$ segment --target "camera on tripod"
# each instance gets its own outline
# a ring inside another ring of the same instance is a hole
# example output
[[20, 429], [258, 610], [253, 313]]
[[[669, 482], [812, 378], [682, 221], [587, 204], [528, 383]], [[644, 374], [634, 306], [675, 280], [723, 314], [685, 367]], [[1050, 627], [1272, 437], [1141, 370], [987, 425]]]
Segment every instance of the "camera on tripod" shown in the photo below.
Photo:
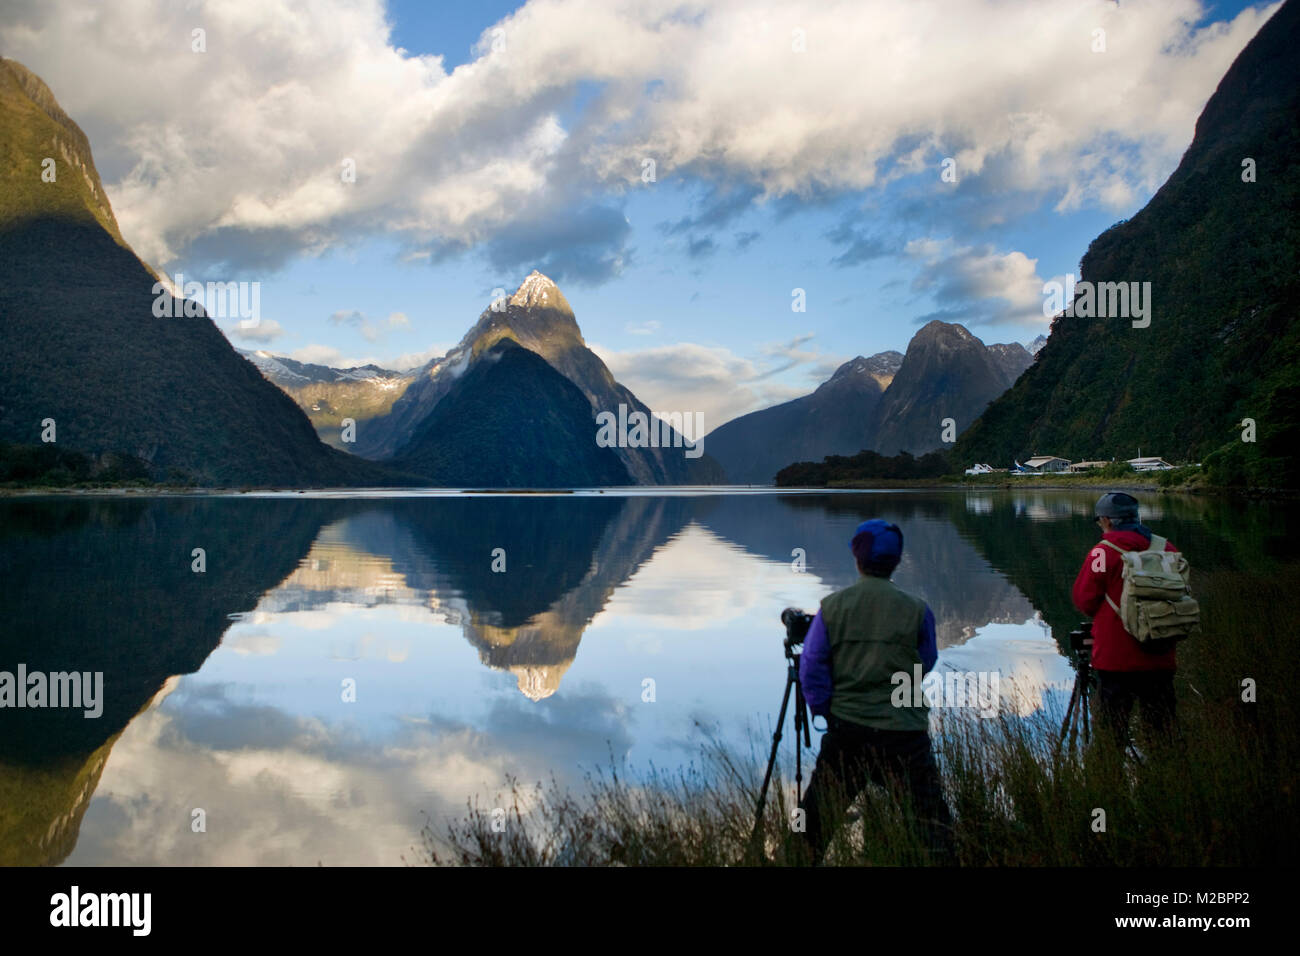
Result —
[[1078, 655], [1088, 655], [1093, 642], [1091, 621], [1083, 621], [1077, 628], [1069, 633], [1069, 648], [1072, 653]]
[[1083, 621], [1068, 635], [1068, 647], [1076, 668], [1076, 675], [1061, 731], [1061, 743], [1067, 743], [1072, 749], [1081, 731], [1083, 740], [1086, 745], [1090, 738], [1090, 700], [1092, 676], [1090, 653], [1093, 642], [1091, 621]]
[[780, 619], [786, 630], [786, 636], [783, 643], [787, 664], [787, 680], [773, 736], [771, 751], [757, 801], [754, 826], [751, 836], [751, 845], [758, 847], [769, 784], [773, 777], [787, 712], [793, 694], [794, 700], [795, 778], [796, 797], [802, 793], [802, 749], [811, 746], [810, 727], [811, 721], [799, 678], [800, 653], [797, 649], [804, 641], [815, 616], [790, 606], [781, 612]]
[[788, 607], [781, 612], [780, 619], [786, 630], [784, 645], [787, 651], [803, 643], [813, 620], [814, 616], [798, 608]]

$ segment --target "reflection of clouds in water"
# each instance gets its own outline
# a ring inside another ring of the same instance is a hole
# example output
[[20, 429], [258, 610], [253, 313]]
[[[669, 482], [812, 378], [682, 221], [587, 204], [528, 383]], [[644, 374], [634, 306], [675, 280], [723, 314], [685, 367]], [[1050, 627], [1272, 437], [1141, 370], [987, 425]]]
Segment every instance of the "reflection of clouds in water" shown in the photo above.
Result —
[[[73, 863], [395, 863], [418, 842], [425, 809], [436, 819], [463, 814], [467, 798], [495, 796], [505, 777], [578, 783], [582, 773], [629, 754], [635, 768], [698, 758], [700, 720], [744, 750], [745, 735], [722, 727], [762, 725], [759, 743], [770, 733], [784, 678], [778, 614], [785, 605], [814, 609], [821, 597], [854, 576], [841, 527], [832, 520], [820, 536], [788, 525], [791, 516], [778, 509], [772, 521], [742, 513], [741, 530], [759, 528], [772, 539], [745, 544], [692, 520], [668, 536], [631, 544], [623, 528], [599, 549], [585, 578], [521, 626], [497, 627], [495, 609], [467, 599], [432, 573], [407, 573], [415, 558], [391, 559], [349, 545], [338, 525], [310, 558], [227, 631], [221, 649], [162, 706], [143, 713], [118, 742], [87, 816]], [[908, 560], [927, 570], [921, 578], [946, 626], [974, 634], [963, 647], [942, 647], [941, 668], [998, 672], [1002, 689], [1019, 695], [1003, 712], [1032, 713], [1074, 674], [1040, 623], [984, 624], [991, 618], [1020, 623], [1033, 610], [950, 526], [917, 518]], [[797, 574], [782, 548], [792, 533], [825, 561], [844, 561]], [[355, 677], [362, 688], [358, 705], [339, 705], [338, 678]], [[198, 805], [208, 812], [208, 834], [189, 832], [190, 810]], [[523, 694], [489, 675], [484, 665], [513, 673]], [[641, 701], [641, 680], [657, 679], [658, 703]], [[555, 692], [571, 662], [570, 684]]]
[[255, 656], [273, 656], [280, 648], [280, 638], [263, 629], [244, 629], [235, 624], [222, 641], [223, 646], [237, 654]]
[[1002, 701], [1002, 708], [1020, 716], [1028, 716], [1043, 707], [1051, 691], [1072, 686], [1075, 672], [1039, 620], [1020, 624], [991, 624], [979, 629], [975, 637], [963, 644], [942, 649], [936, 669], [941, 672], [954, 671], [970, 673], [997, 672]]
[[616, 591], [603, 611], [592, 622], [593, 627], [612, 616], [629, 629], [711, 630], [722, 627], [758, 613], [772, 613], [773, 621], [787, 602], [812, 607], [830, 590], [814, 573], [795, 573], [790, 564], [777, 563], [743, 549], [701, 526], [693, 524], [667, 543], [622, 586]]
[[[262, 704], [231, 703], [226, 686], [185, 683], [184, 693], [139, 715], [116, 744], [88, 812], [70, 864], [185, 865], [397, 864], [419, 844], [424, 810], [436, 825], [463, 813], [468, 797], [497, 795], [507, 773], [527, 783], [555, 778], [576, 784], [582, 767], [593, 768], [627, 752], [630, 745], [627, 705], [591, 689], [554, 698], [542, 712], [516, 697], [494, 701], [478, 727], [437, 716], [394, 719], [385, 738], [377, 741], [342, 722], [327, 723]], [[192, 809], [206, 811], [207, 833], [190, 832]]]
[[[1095, 501], [1109, 489], [1099, 485], [1094, 492], [1063, 493], [1050, 491], [1017, 494], [1012, 500], [1016, 514], [1022, 514], [1036, 521], [1053, 521], [1065, 519], [1085, 518], [1090, 519], [1095, 515]], [[1158, 521], [1164, 517], [1165, 510], [1157, 497], [1149, 493], [1129, 492], [1139, 500], [1140, 515], [1143, 521]], [[991, 509], [992, 496], [969, 496], [967, 500], [967, 510], [973, 513], [988, 513]], [[984, 506], [983, 501], [989, 501], [989, 506]], [[1019, 479], [1030, 481], [1038, 479]]]

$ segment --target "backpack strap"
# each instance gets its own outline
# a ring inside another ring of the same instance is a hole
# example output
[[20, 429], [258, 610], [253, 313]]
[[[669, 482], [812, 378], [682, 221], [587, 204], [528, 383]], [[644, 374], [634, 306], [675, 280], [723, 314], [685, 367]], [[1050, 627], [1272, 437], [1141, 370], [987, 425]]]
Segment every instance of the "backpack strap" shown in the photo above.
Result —
[[[1110, 541], [1103, 538], [1100, 542], [1100, 544], [1108, 546], [1120, 554], [1127, 554], [1128, 550]], [[1122, 621], [1122, 614], [1120, 609], [1116, 602], [1112, 600], [1107, 592], [1104, 595], [1106, 601]]]

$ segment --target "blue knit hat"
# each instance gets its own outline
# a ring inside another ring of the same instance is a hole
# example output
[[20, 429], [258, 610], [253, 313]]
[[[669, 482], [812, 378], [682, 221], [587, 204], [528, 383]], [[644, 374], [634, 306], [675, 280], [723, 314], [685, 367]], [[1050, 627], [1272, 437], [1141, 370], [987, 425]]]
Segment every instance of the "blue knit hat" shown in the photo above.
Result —
[[850, 543], [855, 558], [861, 567], [871, 573], [887, 576], [892, 573], [901, 559], [903, 547], [903, 534], [897, 525], [880, 519], [871, 519], [860, 524], [855, 531]]

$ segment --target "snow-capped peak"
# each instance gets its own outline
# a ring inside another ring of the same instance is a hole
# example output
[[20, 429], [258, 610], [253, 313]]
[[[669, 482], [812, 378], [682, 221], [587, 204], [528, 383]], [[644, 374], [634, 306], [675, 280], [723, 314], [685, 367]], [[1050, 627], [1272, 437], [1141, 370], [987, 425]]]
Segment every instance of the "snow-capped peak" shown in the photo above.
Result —
[[568, 304], [553, 281], [535, 269], [523, 282], [508, 302], [511, 305], [524, 308], [548, 307], [569, 309]]

